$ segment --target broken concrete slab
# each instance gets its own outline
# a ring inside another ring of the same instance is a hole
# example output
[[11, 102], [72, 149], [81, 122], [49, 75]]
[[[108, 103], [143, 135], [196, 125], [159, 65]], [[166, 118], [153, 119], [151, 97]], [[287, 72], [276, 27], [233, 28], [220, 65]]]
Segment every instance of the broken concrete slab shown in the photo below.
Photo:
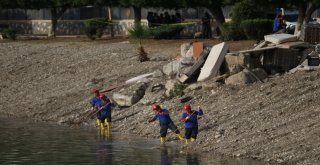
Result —
[[202, 68], [198, 78], [197, 81], [203, 81], [207, 79], [211, 76], [217, 76], [218, 72], [226, 54], [229, 49], [229, 47], [227, 43], [223, 42], [212, 47], [207, 59], [206, 60]]
[[296, 41], [298, 40], [296, 36], [290, 34], [286, 34], [282, 33], [281, 34], [277, 34], [265, 35], [264, 37], [265, 41], [272, 42], [270, 43], [278, 44], [292, 41]]
[[186, 55], [191, 46], [191, 44], [189, 43], [185, 43], [181, 45], [180, 48], [180, 55], [183, 57], [188, 57]]
[[166, 75], [171, 77], [176, 75], [179, 71], [181, 68], [180, 62], [176, 60], [174, 61], [173, 61], [169, 63], [168, 64], [163, 66], [163, 73]]
[[121, 107], [126, 107], [134, 105], [136, 103], [144, 96], [147, 85], [146, 83], [139, 83], [122, 89], [118, 92], [113, 93], [112, 99], [116, 102], [116, 104], [120, 106]]
[[229, 71], [231, 74], [236, 73], [237, 73], [243, 70], [243, 69], [244, 68], [239, 65], [241, 64], [245, 65], [244, 64], [243, 58], [242, 60], [239, 55], [234, 54], [230, 53], [229, 53], [225, 56], [225, 60], [228, 67]]
[[190, 69], [186, 74], [182, 75], [179, 79], [180, 82], [184, 83], [190, 81], [196, 80], [198, 75], [200, 74], [200, 70], [203, 65], [205, 62], [209, 54], [211, 48], [209, 47], [205, 47], [205, 48], [201, 54], [199, 59]]
[[252, 72], [251, 74], [249, 70], [245, 69], [243, 71], [233, 75], [229, 77], [225, 80], [225, 84], [230, 85], [243, 85], [259, 81], [254, 75], [253, 77], [252, 73], [257, 76], [258, 78], [258, 79], [262, 80], [268, 77], [268, 74], [264, 71], [265, 70], [261, 68], [257, 68], [250, 71]]

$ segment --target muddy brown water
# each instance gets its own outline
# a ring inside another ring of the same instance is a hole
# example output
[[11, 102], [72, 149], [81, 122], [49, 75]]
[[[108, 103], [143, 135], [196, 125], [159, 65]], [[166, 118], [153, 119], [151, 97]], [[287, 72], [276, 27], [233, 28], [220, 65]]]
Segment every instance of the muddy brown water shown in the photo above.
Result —
[[109, 136], [95, 129], [87, 128], [72, 128], [44, 123], [37, 123], [14, 119], [0, 119], [0, 164], [7, 164], [16, 165], [21, 164], [25, 165], [34, 164], [97, 164], [105, 165], [120, 164], [140, 165], [142, 164], [149, 165], [161, 165], [182, 164], [193, 165], [208, 164], [227, 165], [264, 164], [251, 160], [243, 160], [221, 157], [203, 157], [201, 153], [188, 153], [180, 150], [176, 143], [169, 143], [164, 147], [159, 147], [158, 141], [154, 140], [140, 138], [127, 135], [122, 135], [118, 133], [113, 133]]

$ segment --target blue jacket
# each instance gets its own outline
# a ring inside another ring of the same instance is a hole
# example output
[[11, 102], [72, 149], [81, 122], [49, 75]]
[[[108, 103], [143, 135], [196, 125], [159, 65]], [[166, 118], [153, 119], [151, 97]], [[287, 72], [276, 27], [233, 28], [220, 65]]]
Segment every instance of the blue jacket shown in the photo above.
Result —
[[153, 122], [154, 121], [157, 119], [159, 119], [160, 126], [161, 125], [166, 125], [172, 122], [172, 121], [169, 115], [169, 111], [166, 109], [161, 109], [159, 113], [158, 111], [155, 116], [150, 120], [149, 121], [149, 122]]
[[90, 104], [93, 106], [91, 107], [95, 107], [96, 103], [101, 101], [98, 97], [94, 96], [90, 101]]
[[99, 109], [98, 110], [101, 108], [103, 109], [98, 112], [99, 113], [99, 117], [104, 117], [111, 116], [111, 103], [109, 102], [103, 103], [105, 102], [100, 101], [98, 102], [97, 102], [95, 106]]
[[182, 115], [181, 121], [182, 120], [183, 120], [187, 117], [189, 116], [189, 119], [185, 121], [185, 128], [194, 128], [198, 127], [198, 120], [197, 118], [199, 114], [199, 116], [203, 115], [203, 111], [201, 109], [198, 111], [193, 111], [190, 115], [184, 112]]

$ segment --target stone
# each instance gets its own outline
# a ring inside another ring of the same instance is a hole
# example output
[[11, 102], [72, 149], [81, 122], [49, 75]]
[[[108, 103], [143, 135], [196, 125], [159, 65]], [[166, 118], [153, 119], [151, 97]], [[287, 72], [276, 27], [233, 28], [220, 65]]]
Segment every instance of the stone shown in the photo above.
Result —
[[180, 64], [186, 66], [190, 66], [194, 64], [195, 62], [194, 58], [190, 57], [185, 57], [180, 59]]
[[200, 90], [202, 88], [202, 84], [198, 83], [193, 84], [189, 85], [185, 90], [184, 88], [184, 92], [188, 92], [196, 90]]
[[163, 67], [163, 73], [166, 75], [172, 77], [170, 76], [175, 76], [178, 72], [179, 74], [180, 66], [181, 68], [180, 63], [180, 62], [176, 60], [174, 61], [173, 61], [164, 66]]
[[161, 70], [157, 69], [159, 70], [155, 70], [152, 75], [153, 78], [159, 78], [163, 77], [164, 74]]
[[225, 80], [225, 84], [230, 85], [243, 85], [251, 83], [258, 81], [252, 74], [253, 73], [254, 74], [261, 80], [265, 79], [268, 75], [262, 68], [256, 68], [251, 71], [252, 73], [251, 73], [246, 69], [241, 72], [240, 72], [229, 77]]
[[185, 43], [180, 46], [181, 50], [180, 54], [181, 54], [182, 57], [186, 57], [186, 53], [187, 53], [191, 46], [191, 44], [189, 43]]
[[170, 97], [170, 92], [175, 90], [175, 87], [179, 85], [181, 85], [181, 83], [176, 80], [168, 80], [166, 83], [165, 87], [166, 89], [166, 93], [165, 91], [166, 96]]
[[190, 47], [185, 56], [186, 57], [193, 57], [193, 47]]
[[131, 86], [124, 88], [118, 92], [114, 93], [112, 97], [112, 98], [116, 103], [118, 105], [121, 107], [126, 107], [134, 105], [136, 103], [144, 96], [147, 85], [146, 83], [137, 83], [139, 84], [134, 84]]

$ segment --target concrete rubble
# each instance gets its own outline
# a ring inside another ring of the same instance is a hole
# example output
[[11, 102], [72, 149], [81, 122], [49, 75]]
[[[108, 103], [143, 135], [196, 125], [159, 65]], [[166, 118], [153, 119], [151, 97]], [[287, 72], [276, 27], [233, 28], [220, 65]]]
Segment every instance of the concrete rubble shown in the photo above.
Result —
[[[314, 70], [319, 69], [320, 60], [319, 59], [320, 45], [314, 45], [298, 40], [296, 36], [288, 34], [274, 34], [265, 36], [265, 40], [259, 43], [251, 49], [234, 52], [229, 52], [229, 47], [225, 42], [214, 46], [209, 46], [201, 42], [189, 43], [182, 44], [180, 48], [180, 55], [174, 60], [163, 66], [162, 71], [158, 70], [153, 73], [144, 74], [126, 81], [134, 81], [141, 82], [141, 78], [145, 84], [133, 89], [126, 88], [126, 90], [114, 94], [113, 98], [118, 105], [123, 106], [131, 106], [138, 102], [144, 105], [148, 105], [161, 102], [167, 98], [178, 97], [173, 95], [182, 95], [191, 91], [200, 89], [207, 84], [211, 84], [217, 81], [226, 85], [241, 86], [257, 82], [263, 83], [268, 76], [279, 73], [293, 73], [299, 70]], [[177, 87], [183, 88], [180, 94], [175, 91]], [[202, 83], [194, 84], [198, 81], [202, 81]], [[128, 94], [130, 90], [135, 91]], [[148, 88], [146, 84], [150, 84]]]

